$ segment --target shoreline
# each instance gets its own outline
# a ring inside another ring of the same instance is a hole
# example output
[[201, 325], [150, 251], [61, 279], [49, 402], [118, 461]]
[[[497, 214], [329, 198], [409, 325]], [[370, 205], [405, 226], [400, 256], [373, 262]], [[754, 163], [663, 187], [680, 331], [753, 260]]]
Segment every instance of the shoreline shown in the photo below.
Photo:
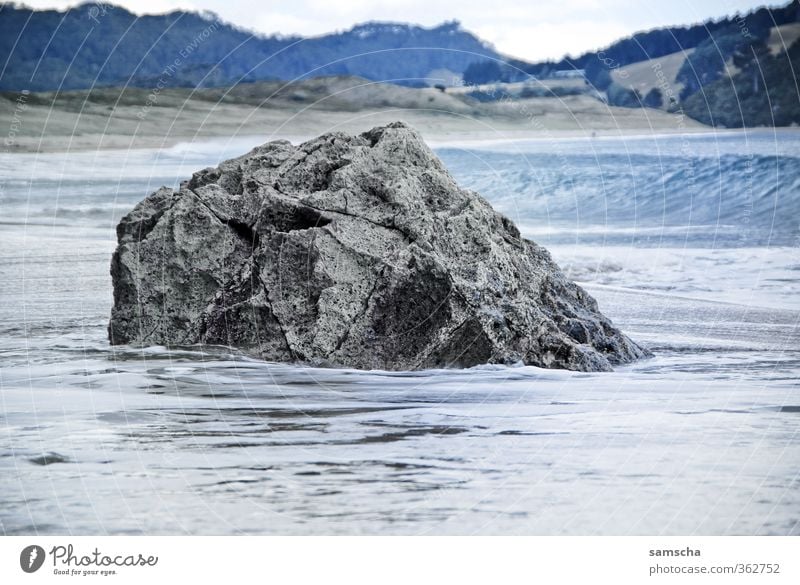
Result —
[[59, 153], [120, 151], [164, 149], [223, 140], [255, 145], [283, 138], [296, 144], [334, 130], [354, 134], [399, 120], [417, 129], [429, 145], [436, 148], [506, 145], [527, 141], [637, 139], [676, 135], [692, 136], [703, 135], [728, 136], [754, 132], [789, 133], [798, 131], [792, 127], [748, 129], [711, 127], [680, 114], [656, 109], [614, 107], [587, 95], [525, 99], [480, 103], [434, 90], [412, 90], [397, 87], [352, 85], [353, 79], [316, 80], [318, 92], [306, 102], [295, 102], [291, 96], [276, 95], [268, 85], [234, 88], [221, 94], [220, 90], [165, 90], [157, 103], [146, 107], [147, 93], [141, 90], [120, 88], [50, 94], [0, 95], [0, 118], [5, 135], [2, 149], [4, 153]]
[[[255, 145], [277, 140], [287, 140], [294, 144], [302, 143], [324, 133], [335, 131], [356, 133], [368, 130], [375, 125], [367, 125], [362, 127], [333, 128], [322, 130], [319, 134], [309, 133], [245, 133], [199, 132], [194, 135], [178, 135], [160, 136], [156, 134], [82, 134], [78, 135], [52, 134], [37, 137], [33, 136], [17, 137], [11, 145], [5, 144], [2, 154], [36, 154], [105, 151], [123, 151], [169, 149], [187, 145], [215, 143], [221, 140], [251, 142]], [[723, 129], [708, 127], [693, 127], [689, 129], [651, 128], [632, 128], [588, 130], [559, 129], [546, 131], [518, 130], [475, 131], [459, 128], [442, 132], [411, 123], [419, 130], [426, 142], [433, 148], [454, 148], [479, 146], [506, 145], [534, 141], [575, 140], [641, 139], [675, 135], [697, 136], [713, 134], [735, 134], [746, 131], [741, 129]], [[406, 121], [405, 116], [397, 116], [394, 120]]]
[[5, 136], [3, 152], [66, 152], [169, 148], [182, 143], [193, 143], [222, 138], [260, 137], [258, 143], [279, 139], [303, 140], [336, 130], [354, 134], [400, 120], [417, 129], [429, 144], [445, 144], [546, 139], [593, 138], [681, 133], [692, 134], [720, 131], [684, 116], [654, 109], [613, 107], [586, 94], [561, 98], [536, 98], [481, 103], [433, 90], [409, 90], [404, 88], [351, 86], [352, 80], [338, 80], [345, 86], [333, 95], [336, 80], [329, 81], [303, 103], [286, 96], [270, 94], [267, 87], [247, 87], [248, 94], [218, 93], [207, 91], [168, 90], [159, 95], [158, 103], [147, 105], [147, 94], [141, 90], [111, 89], [55, 94], [28, 94], [14, 98], [5, 94], [0, 101], [0, 112]]
[[[145, 135], [128, 136], [116, 134], [70, 136], [58, 135], [38, 138], [28, 137], [17, 139], [11, 147], [7, 145], [0, 154], [58, 154], [104, 152], [110, 151], [124, 152], [177, 149], [216, 144], [222, 142], [258, 145], [277, 140], [287, 140], [293, 144], [298, 144], [314, 138], [317, 134], [259, 134], [251, 133], [229, 134], [204, 132], [191, 136], [174, 135], [170, 136]], [[483, 132], [458, 129], [447, 132], [431, 132], [423, 127], [420, 131], [430, 148], [482, 148], [508, 146], [530, 142], [573, 141], [641, 140], [680, 135], [690, 138], [713, 135], [724, 137], [758, 133], [783, 134], [800, 132], [800, 128], [732, 128], [694, 127], [690, 129], [651, 128], [628, 128], [616, 130], [598, 130], [508, 131]], [[358, 132], [368, 130], [373, 126], [366, 126], [361, 129], [345, 129], [346, 132]], [[336, 128], [324, 132], [340, 130]]]

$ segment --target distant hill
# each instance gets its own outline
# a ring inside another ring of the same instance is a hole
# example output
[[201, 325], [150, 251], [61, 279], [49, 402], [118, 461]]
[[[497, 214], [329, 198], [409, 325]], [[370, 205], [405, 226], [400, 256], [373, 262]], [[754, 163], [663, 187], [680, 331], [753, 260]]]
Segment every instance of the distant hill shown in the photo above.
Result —
[[290, 80], [306, 76], [354, 75], [373, 80], [387, 80], [406, 85], [431, 85], [437, 81], [447, 83], [450, 72], [458, 77], [471, 62], [486, 58], [502, 58], [490, 45], [463, 29], [455, 20], [432, 28], [396, 23], [365, 23], [342, 32], [310, 38], [256, 35], [219, 20], [215, 14], [177, 11], [162, 15], [137, 16], [120, 7], [98, 3], [82, 5], [63, 12], [52, 10], [35, 10], [10, 4], [0, 4], [0, 63], [6, 63], [0, 73], [0, 90], [23, 90], [38, 91], [124, 85], [143, 87], [170, 87], [223, 86], [245, 81], [272, 80]]
[[783, 126], [800, 123], [800, 92], [797, 88], [797, 77], [800, 70], [800, 23], [789, 23], [771, 28], [766, 39], [736, 35], [719, 37], [712, 43], [705, 43], [695, 48], [612, 70], [613, 85], [637, 96], [648, 106], [674, 111], [681, 110], [688, 115], [707, 124], [726, 127]]
[[711, 125], [733, 127], [800, 125], [800, 94], [797, 81], [800, 53], [800, 2], [795, 0], [781, 7], [765, 7], [746, 13], [690, 26], [668, 27], [639, 33], [616, 42], [601, 50], [589, 52], [575, 58], [529, 64], [517, 61], [500, 64], [491, 60], [481, 60], [469, 65], [464, 74], [466, 83], [518, 82], [533, 77], [544, 79], [577, 73], [611, 105], [627, 107], [650, 107], [682, 112], [695, 119]]
[[795, 40], [791, 46], [774, 54], [762, 42], [754, 42], [732, 55], [733, 72], [702, 86], [700, 90], [688, 96], [680, 106], [693, 118], [707, 124], [728, 127], [783, 126], [800, 125], [800, 92], [798, 84], [800, 73], [800, 40]]
[[[286, 81], [335, 76], [352, 76], [414, 87], [450, 84], [463, 78], [471, 97], [478, 101], [587, 94], [615, 106], [656, 108], [683, 113], [705, 123], [721, 126], [800, 125], [800, 96], [796, 79], [800, 37], [800, 0], [779, 7], [769, 7], [689, 26], [667, 27], [634, 34], [603, 49], [556, 61], [530, 63], [505, 57], [454, 21], [430, 28], [401, 23], [368, 22], [340, 32], [310, 38], [258, 35], [221, 21], [215, 14], [182, 11], [138, 17], [122, 8], [102, 3], [82, 5], [66, 11], [35, 10], [10, 4], [0, 6], [0, 91], [44, 91], [126, 86], [158, 91], [171, 87], [208, 88], [267, 81]], [[506, 84], [502, 91], [484, 91], [498, 83]], [[554, 86], [542, 80], [558, 80]]]

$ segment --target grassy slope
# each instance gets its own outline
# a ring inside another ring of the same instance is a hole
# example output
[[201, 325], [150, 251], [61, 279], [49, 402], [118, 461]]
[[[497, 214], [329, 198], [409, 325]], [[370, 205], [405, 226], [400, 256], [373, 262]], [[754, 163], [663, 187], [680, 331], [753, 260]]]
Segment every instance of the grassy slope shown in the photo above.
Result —
[[636, 63], [619, 68], [612, 71], [612, 79], [617, 83], [625, 87], [638, 90], [643, 97], [654, 87], [658, 87], [661, 82], [657, 73], [659, 64], [665, 80], [669, 85], [675, 96], [679, 96], [683, 86], [675, 79], [680, 68], [687, 57], [692, 53], [693, 49], [667, 55], [647, 61]]
[[[677, 97], [684, 86], [675, 80], [678, 72], [685, 59], [692, 53], [694, 49], [674, 53], [647, 61], [636, 63], [619, 68], [612, 71], [612, 78], [616, 83], [632, 89], [637, 89], [643, 97], [654, 87], [658, 87], [659, 80], [656, 74], [656, 65], [660, 65], [665, 79]], [[792, 23], [772, 28], [767, 44], [773, 55], [785, 50], [800, 37], [800, 23]], [[735, 75], [739, 70], [729, 63], [727, 69], [728, 77]], [[664, 109], [669, 104], [664, 103]]]

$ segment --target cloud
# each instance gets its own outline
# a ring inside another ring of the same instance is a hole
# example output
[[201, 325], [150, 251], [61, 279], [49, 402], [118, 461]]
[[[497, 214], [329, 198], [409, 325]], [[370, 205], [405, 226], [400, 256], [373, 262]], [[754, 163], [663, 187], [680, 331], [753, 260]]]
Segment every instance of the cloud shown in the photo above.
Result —
[[[212, 10], [228, 22], [265, 34], [288, 34], [316, 35], [349, 28], [355, 24], [370, 20], [386, 20], [408, 22], [431, 26], [452, 19], [459, 19], [466, 29], [474, 32], [491, 43], [502, 53], [531, 61], [579, 54], [585, 51], [599, 48], [637, 31], [662, 26], [686, 24], [750, 9], [761, 4], [758, 0], [705, 0], [701, 4], [691, 0], [632, 2], [628, 0], [560, 0], [556, 1], [466, 0], [452, 1], [408, 0], [274, 0], [258, 5], [249, 0], [115, 0], [137, 14], [161, 13], [177, 9]], [[62, 9], [79, 2], [66, 0], [26, 0], [27, 5]]]
[[492, 39], [497, 49], [503, 53], [513, 57], [524, 58], [533, 56], [537, 59], [559, 59], [567, 54], [575, 56], [584, 52], [600, 48], [629, 33], [622, 24], [610, 22], [602, 23], [582, 21], [568, 23], [535, 23], [528, 25], [521, 23], [515, 26], [493, 27], [477, 27], [473, 30], [483, 38]]

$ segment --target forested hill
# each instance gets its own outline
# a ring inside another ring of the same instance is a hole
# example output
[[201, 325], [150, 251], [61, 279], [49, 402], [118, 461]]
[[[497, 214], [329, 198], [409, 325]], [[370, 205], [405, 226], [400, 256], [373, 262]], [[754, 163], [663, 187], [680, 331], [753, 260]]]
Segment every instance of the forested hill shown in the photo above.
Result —
[[408, 85], [426, 85], [433, 78], [462, 73], [469, 63], [479, 59], [500, 57], [492, 47], [453, 22], [430, 28], [394, 23], [365, 23], [346, 31], [312, 38], [256, 35], [221, 21], [213, 14], [177, 11], [167, 14], [138, 17], [122, 8], [103, 3], [87, 4], [65, 11], [35, 10], [10, 4], [0, 4], [0, 62], [5, 65], [0, 73], [0, 90], [31, 90], [76, 89], [94, 86], [128, 85], [148, 87], [158, 84], [166, 86], [222, 86], [244, 81], [297, 78], [303, 76], [354, 75], [373, 80], [389, 80]]
[[[114, 86], [149, 88], [178, 87], [225, 87], [244, 82], [344, 75], [413, 86], [448, 84], [462, 78], [468, 85], [526, 81], [518, 96], [555, 95], [565, 91], [590, 94], [615, 106], [680, 110], [702, 122], [723, 126], [800, 125], [800, 97], [797, 79], [800, 66], [800, 0], [794, 0], [781, 7], [767, 7], [695, 25], [664, 28], [638, 33], [600, 50], [557, 61], [531, 63], [502, 57], [494, 48], [452, 21], [430, 28], [401, 23], [370, 22], [339, 32], [311, 38], [258, 35], [219, 20], [215, 14], [182, 11], [139, 17], [122, 8], [103, 3], [88, 3], [66, 11], [36, 10], [12, 4], [0, 4], [0, 91], [39, 91]], [[571, 77], [572, 87], [537, 87], [538, 79]]]
[[476, 61], [465, 70], [464, 81], [470, 84], [523, 81], [574, 74], [585, 79], [586, 86], [611, 105], [626, 107], [649, 107], [683, 112], [695, 119], [716, 126], [736, 127], [800, 125], [800, 93], [797, 88], [800, 66], [800, 1], [794, 0], [781, 7], [765, 8], [691, 26], [663, 28], [639, 33], [616, 42], [601, 50], [590, 52], [575, 58], [531, 64], [517, 61], [501, 64], [491, 60]]

